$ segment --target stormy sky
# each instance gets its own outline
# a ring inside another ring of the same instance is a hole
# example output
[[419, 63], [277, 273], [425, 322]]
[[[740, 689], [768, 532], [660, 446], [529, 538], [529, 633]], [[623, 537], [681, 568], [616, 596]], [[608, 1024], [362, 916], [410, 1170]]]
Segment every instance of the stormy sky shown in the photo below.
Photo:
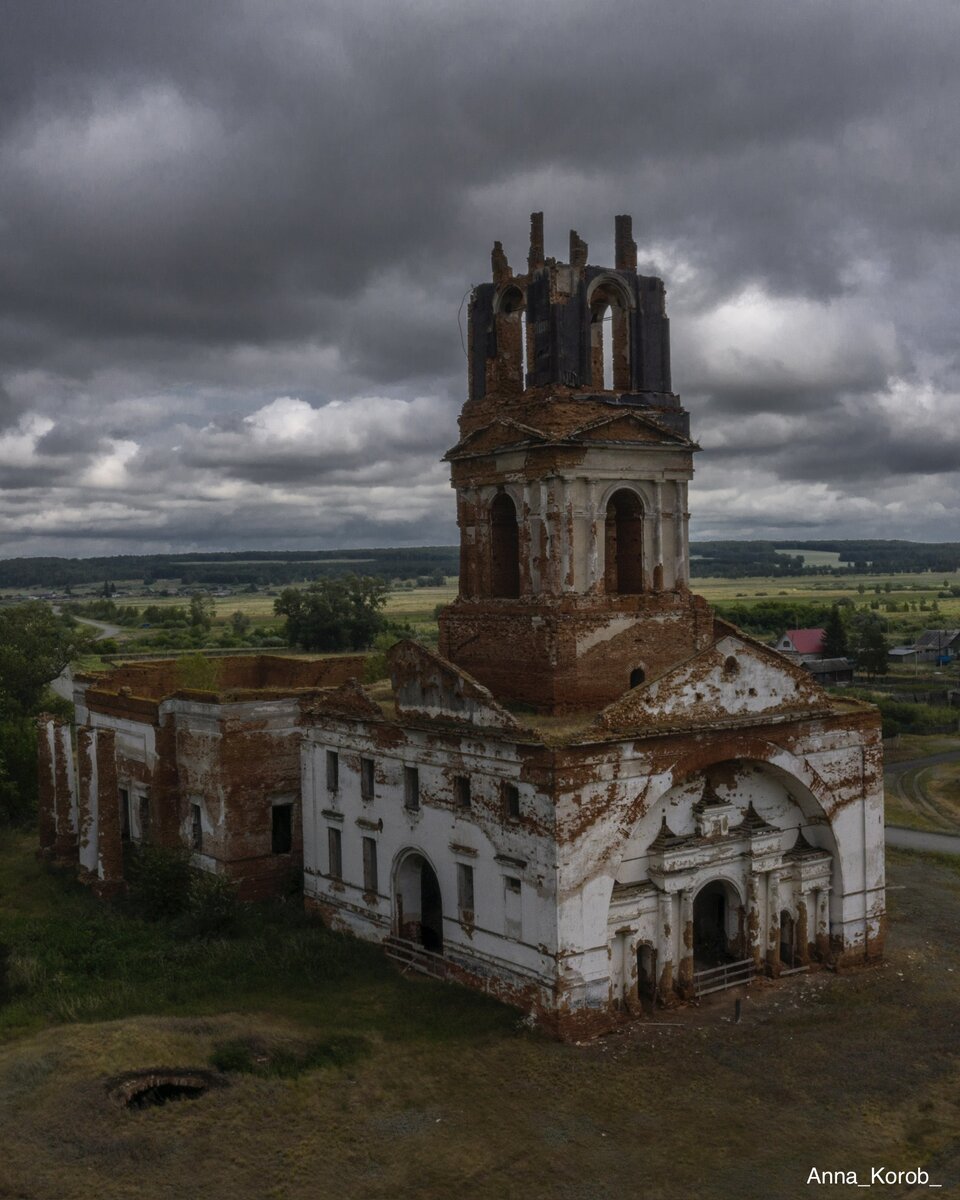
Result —
[[960, 10], [955, 0], [514, 1], [381, 0], [6, 0], [0, 44], [0, 556], [446, 543], [456, 540], [453, 497], [440, 456], [452, 442], [467, 379], [457, 312], [470, 285], [488, 278], [494, 239], [522, 269], [531, 210], [545, 210], [547, 253], [565, 259], [570, 226], [590, 243], [590, 263], [611, 264], [614, 213], [632, 212], [642, 269], [667, 281], [675, 380], [703, 448], [691, 497], [693, 537], [960, 539], [960, 175], [958, 149]]

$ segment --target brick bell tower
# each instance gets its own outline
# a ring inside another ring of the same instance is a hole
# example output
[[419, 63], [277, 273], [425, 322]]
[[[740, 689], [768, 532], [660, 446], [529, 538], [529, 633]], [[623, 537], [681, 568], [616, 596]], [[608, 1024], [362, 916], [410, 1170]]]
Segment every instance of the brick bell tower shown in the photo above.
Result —
[[440, 652], [488, 687], [498, 699], [550, 713], [602, 706], [688, 657], [713, 641], [712, 617], [704, 600], [689, 593], [687, 485], [693, 473], [689, 418], [670, 389], [669, 332], [663, 281], [638, 274], [630, 216], [617, 216], [614, 269], [587, 265], [587, 245], [571, 230], [569, 264], [544, 257], [543, 213], [534, 213], [526, 274], [514, 275], [499, 241], [492, 251], [493, 281], [474, 288], [469, 309], [469, 397], [459, 418], [460, 442], [446, 454], [457, 499], [461, 549], [459, 598], [440, 615]]

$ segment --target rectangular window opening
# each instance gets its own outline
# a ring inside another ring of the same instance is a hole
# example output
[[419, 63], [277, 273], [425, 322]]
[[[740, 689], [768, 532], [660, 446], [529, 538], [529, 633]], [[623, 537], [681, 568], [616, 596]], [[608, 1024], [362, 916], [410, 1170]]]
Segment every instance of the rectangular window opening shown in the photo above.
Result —
[[472, 923], [474, 919], [474, 872], [473, 867], [467, 864], [457, 863], [458, 905], [461, 919]]
[[326, 782], [327, 790], [331, 792], [337, 792], [339, 789], [339, 756], [336, 751], [326, 750]]
[[520, 818], [520, 796], [518, 787], [505, 781], [502, 786], [502, 793], [504, 813], [507, 818]]
[[328, 826], [328, 875], [334, 880], [342, 880], [342, 837], [340, 829]]
[[292, 846], [292, 803], [272, 805], [272, 854], [285, 854], [290, 853]]
[[469, 776], [456, 776], [454, 779], [454, 795], [455, 803], [458, 807], [465, 808], [471, 808], [471, 782]]
[[121, 837], [123, 841], [129, 841], [131, 837], [130, 800], [128, 789], [122, 788], [119, 791], [120, 818], [121, 828]]
[[370, 894], [377, 894], [378, 888], [377, 846], [374, 838], [363, 837], [363, 862], [364, 892]]
[[410, 810], [418, 810], [420, 806], [419, 773], [418, 768], [405, 766], [403, 770], [404, 790], [404, 806]]
[[360, 761], [361, 771], [361, 798], [365, 800], [372, 800], [374, 797], [374, 760], [370, 758], [362, 757]]
[[520, 879], [507, 876], [504, 880], [505, 914], [505, 930], [506, 936], [518, 940], [522, 940], [522, 884]]
[[148, 795], [141, 795], [139, 798], [138, 810], [140, 839], [144, 841], [148, 840], [150, 823], [149, 800]]
[[201, 807], [199, 803], [191, 803], [191, 844], [193, 851], [202, 852], [202, 840], [203, 842]]

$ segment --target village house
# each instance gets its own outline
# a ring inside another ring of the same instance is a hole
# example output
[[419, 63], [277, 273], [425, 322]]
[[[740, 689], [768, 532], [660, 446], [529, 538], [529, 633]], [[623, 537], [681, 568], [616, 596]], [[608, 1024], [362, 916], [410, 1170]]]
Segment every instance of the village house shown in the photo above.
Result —
[[475, 287], [469, 309], [469, 389], [450, 463], [462, 547], [458, 598], [441, 613], [438, 651], [402, 641], [389, 653], [390, 683], [362, 689], [357, 664], [268, 659], [207, 695], [177, 686], [172, 668], [130, 666], [78, 686], [76, 753], [67, 726], [45, 720], [41, 742], [42, 844], [50, 855], [77, 862], [103, 890], [122, 886], [122, 837], [194, 846], [198, 866], [233, 874], [251, 897], [278, 887], [291, 866], [302, 869], [305, 903], [333, 926], [375, 941], [419, 969], [491, 990], [565, 1035], [598, 1030], [652, 1004], [669, 1004], [748, 979], [826, 963], [839, 967], [880, 957], [884, 933], [882, 760], [878, 714], [868, 704], [827, 695], [803, 666], [719, 620], [689, 587], [687, 490], [696, 451], [686, 412], [671, 388], [668, 322], [663, 281], [639, 273], [629, 217], [617, 217], [614, 267], [589, 266], [587, 245], [572, 231], [566, 264], [545, 256], [541, 214], [533, 214], [526, 270], [515, 274], [499, 242], [494, 247], [492, 280]]

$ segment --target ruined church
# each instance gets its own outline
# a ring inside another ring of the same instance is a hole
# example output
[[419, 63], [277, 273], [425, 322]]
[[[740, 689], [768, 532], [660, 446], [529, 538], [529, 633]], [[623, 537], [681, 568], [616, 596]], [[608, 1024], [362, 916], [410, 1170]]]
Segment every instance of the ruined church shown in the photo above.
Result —
[[803, 668], [717, 618], [689, 586], [687, 493], [696, 450], [687, 413], [672, 390], [664, 282], [639, 273], [629, 217], [616, 217], [614, 267], [589, 266], [587, 244], [571, 231], [568, 263], [545, 257], [542, 214], [533, 214], [527, 268], [516, 274], [497, 242], [491, 280], [474, 288], [469, 310], [469, 385], [450, 462], [460, 536], [459, 595], [441, 614], [438, 652], [404, 641], [389, 653], [390, 683], [363, 688], [360, 659], [296, 660], [273, 656], [224, 659], [216, 691], [180, 688], [172, 663], [129, 663], [76, 683], [76, 728], [43, 718], [41, 736], [41, 843], [44, 854], [76, 866], [104, 894], [123, 889], [125, 843], [187, 844], [200, 867], [232, 876], [246, 898], [270, 896], [302, 874], [305, 903], [332, 926], [384, 944], [388, 953], [418, 969], [492, 991], [563, 1035], [597, 1030], [645, 1009], [818, 963], [841, 967], [880, 957], [884, 930], [883, 799], [879, 718], [872, 706], [826, 694]]

